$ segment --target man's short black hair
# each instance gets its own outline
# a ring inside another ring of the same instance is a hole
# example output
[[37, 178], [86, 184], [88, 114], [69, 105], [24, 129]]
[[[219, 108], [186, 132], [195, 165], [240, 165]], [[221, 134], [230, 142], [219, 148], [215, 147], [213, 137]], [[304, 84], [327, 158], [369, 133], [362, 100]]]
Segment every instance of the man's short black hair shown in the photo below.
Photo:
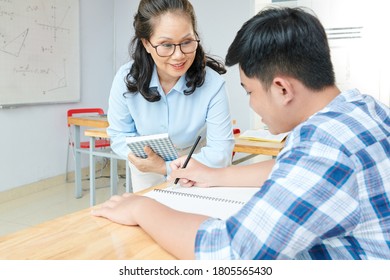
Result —
[[260, 12], [244, 24], [237, 34], [233, 42], [230, 46], [226, 58], [226, 65], [231, 66], [238, 64], [247, 77], [251, 78], [256, 77], [261, 81], [264, 87], [268, 89], [276, 75], [288, 75], [300, 81], [308, 88], [317, 91], [335, 84], [335, 78], [330, 55], [330, 51], [325, 30], [320, 22], [316, 17], [300, 8], [268, 8]]

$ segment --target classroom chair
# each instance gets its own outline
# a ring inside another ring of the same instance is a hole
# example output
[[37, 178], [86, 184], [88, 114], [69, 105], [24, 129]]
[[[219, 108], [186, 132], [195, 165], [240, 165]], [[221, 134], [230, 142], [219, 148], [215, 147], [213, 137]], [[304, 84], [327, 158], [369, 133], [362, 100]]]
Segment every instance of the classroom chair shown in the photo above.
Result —
[[[234, 137], [235, 135], [239, 135], [241, 132], [239, 128], [233, 128], [233, 133]], [[234, 150], [232, 154], [232, 160], [235, 154]]]
[[[67, 112], [67, 117], [71, 117], [74, 115], [92, 115], [96, 114], [103, 115], [105, 111], [101, 108], [78, 108], [76, 109], [69, 109]], [[69, 156], [69, 152], [71, 148], [71, 150], [74, 158], [74, 141], [72, 135], [72, 128], [70, 124], [68, 122], [68, 142], [67, 151], [66, 170], [65, 174], [66, 178], [66, 182], [69, 182], [68, 178]], [[95, 142], [95, 148], [109, 148], [110, 146], [110, 140], [108, 139], [97, 139]], [[81, 142], [80, 143], [80, 148], [88, 150], [90, 147], [90, 142], [88, 141], [83, 141]]]

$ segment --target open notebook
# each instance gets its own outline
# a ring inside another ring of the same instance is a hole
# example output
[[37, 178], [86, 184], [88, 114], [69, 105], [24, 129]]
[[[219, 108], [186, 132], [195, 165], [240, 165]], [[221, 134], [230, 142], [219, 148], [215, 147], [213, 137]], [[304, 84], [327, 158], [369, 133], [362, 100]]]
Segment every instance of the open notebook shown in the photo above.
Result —
[[190, 188], [178, 187], [168, 187], [164, 189], [155, 189], [145, 194], [145, 196], [152, 198], [169, 207], [180, 211], [199, 214], [222, 219], [226, 219], [233, 215], [241, 209], [260, 188], [238, 187], [222, 187], [202, 188], [194, 187]]

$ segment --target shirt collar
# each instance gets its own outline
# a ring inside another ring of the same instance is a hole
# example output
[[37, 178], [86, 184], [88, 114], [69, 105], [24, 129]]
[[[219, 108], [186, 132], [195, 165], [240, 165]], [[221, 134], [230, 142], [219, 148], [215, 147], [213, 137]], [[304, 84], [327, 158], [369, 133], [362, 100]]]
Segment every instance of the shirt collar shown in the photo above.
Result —
[[[184, 93], [185, 90], [188, 89], [186, 85], [186, 75], [182, 75], [176, 83], [174, 87], [172, 88], [170, 92], [176, 91], [180, 93]], [[159, 92], [162, 92], [162, 88], [158, 77], [156, 65], [154, 68], [149, 88], [157, 88]]]

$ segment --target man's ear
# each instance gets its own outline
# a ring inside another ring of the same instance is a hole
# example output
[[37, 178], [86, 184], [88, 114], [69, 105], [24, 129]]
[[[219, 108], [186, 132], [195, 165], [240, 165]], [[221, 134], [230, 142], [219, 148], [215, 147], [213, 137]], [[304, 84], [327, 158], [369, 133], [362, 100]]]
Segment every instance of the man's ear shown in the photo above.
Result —
[[279, 76], [276, 76], [273, 81], [272, 84], [278, 96], [283, 104], [284, 105], [286, 105], [291, 102], [294, 98], [295, 97], [293, 85], [291, 83], [288, 78]]

